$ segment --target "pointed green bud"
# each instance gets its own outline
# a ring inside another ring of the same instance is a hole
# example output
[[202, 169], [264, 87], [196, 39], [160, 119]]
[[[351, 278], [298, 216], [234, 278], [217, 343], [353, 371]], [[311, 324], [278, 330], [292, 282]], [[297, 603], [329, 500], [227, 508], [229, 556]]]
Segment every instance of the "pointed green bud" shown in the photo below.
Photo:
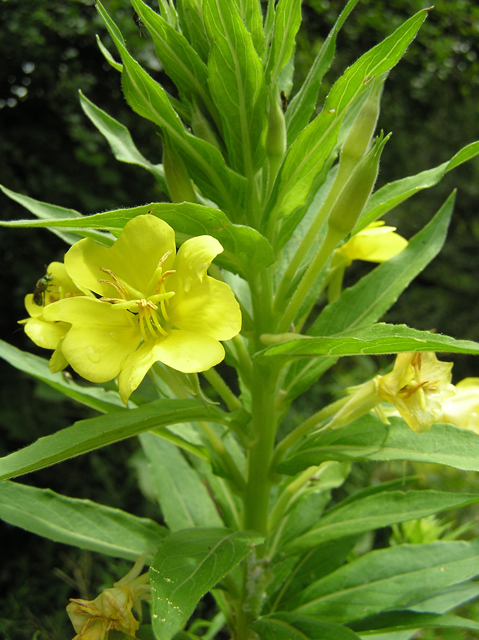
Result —
[[173, 202], [197, 202], [196, 194], [186, 168], [180, 156], [170, 141], [168, 135], [163, 135], [163, 164], [166, 181], [170, 197]]
[[277, 159], [281, 160], [286, 150], [286, 127], [284, 113], [282, 107], [279, 93], [273, 90], [270, 95], [268, 118], [268, 127], [266, 139], [266, 153], [271, 162]]
[[379, 170], [379, 163], [381, 154], [386, 143], [392, 134], [385, 136], [382, 131], [371, 150], [359, 162], [337, 197], [332, 207], [328, 221], [329, 229], [341, 238], [345, 236], [353, 229], [367, 202], [374, 186]]
[[193, 100], [191, 111], [191, 127], [195, 136], [210, 143], [214, 146], [222, 153], [222, 148], [214, 129], [197, 104], [196, 100]]

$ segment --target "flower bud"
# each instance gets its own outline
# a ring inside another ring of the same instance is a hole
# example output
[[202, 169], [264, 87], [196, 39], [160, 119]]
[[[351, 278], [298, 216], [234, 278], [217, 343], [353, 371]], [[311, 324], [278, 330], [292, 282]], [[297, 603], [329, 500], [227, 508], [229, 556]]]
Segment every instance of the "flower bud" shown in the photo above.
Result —
[[328, 222], [330, 230], [340, 237], [346, 236], [354, 227], [373, 189], [379, 170], [379, 162], [382, 151], [391, 134], [383, 138], [382, 131], [370, 152], [359, 162], [337, 197], [331, 209]]
[[163, 136], [163, 164], [166, 181], [170, 197], [173, 202], [197, 202], [196, 194], [186, 168], [181, 158], [171, 143], [167, 135]]
[[268, 118], [268, 127], [266, 139], [266, 153], [269, 160], [274, 162], [283, 158], [286, 148], [286, 127], [284, 113], [281, 104], [279, 94], [275, 95], [276, 91], [270, 94]]

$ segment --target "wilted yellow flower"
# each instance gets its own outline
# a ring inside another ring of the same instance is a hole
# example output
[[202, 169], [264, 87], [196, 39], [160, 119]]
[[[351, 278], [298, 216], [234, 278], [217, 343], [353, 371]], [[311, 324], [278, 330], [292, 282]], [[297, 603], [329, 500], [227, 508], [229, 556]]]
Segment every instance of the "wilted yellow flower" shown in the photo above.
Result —
[[360, 260], [380, 263], [390, 259], [405, 249], [408, 243], [407, 240], [395, 232], [396, 227], [386, 226], [384, 221], [376, 221], [367, 226], [352, 237], [336, 250], [350, 261], [356, 260]]
[[45, 307], [61, 299], [84, 295], [76, 286], [68, 275], [64, 264], [59, 262], [53, 262], [48, 265], [46, 276], [39, 280], [33, 294], [27, 294], [24, 301], [26, 309], [30, 317], [19, 322], [25, 326], [25, 332], [36, 345], [43, 348], [56, 350], [50, 361], [50, 368], [53, 372], [61, 370], [68, 364], [62, 354], [61, 349], [61, 343], [70, 327], [69, 323], [58, 321], [49, 321], [44, 318], [43, 313]]
[[443, 415], [442, 422], [449, 423], [465, 429], [472, 430], [479, 434], [479, 378], [465, 378], [455, 386], [456, 395], [447, 398], [443, 404]]
[[397, 355], [396, 361], [392, 372], [383, 376], [379, 376], [378, 383], [378, 395], [383, 399], [394, 404], [402, 417], [414, 432], [423, 432], [429, 430], [434, 423], [441, 422], [443, 415], [443, 405], [445, 400], [455, 394], [454, 387], [451, 383], [451, 375], [452, 363], [439, 362], [433, 352], [422, 353], [402, 353]]
[[62, 352], [75, 371], [88, 380], [100, 383], [118, 377], [119, 393], [125, 404], [153, 364], [159, 361], [183, 373], [204, 372], [224, 359], [224, 349], [219, 341], [232, 339], [241, 329], [241, 311], [230, 287], [208, 276], [207, 270], [215, 256], [223, 251], [221, 244], [210, 236], [195, 237], [185, 241], [176, 254], [174, 231], [168, 224], [152, 215], [141, 215], [129, 221], [112, 247], [108, 248], [84, 238], [70, 248], [65, 257], [65, 264], [69, 275], [79, 287], [99, 295], [100, 299], [85, 297], [64, 299], [46, 307], [43, 313], [46, 320], [67, 322], [72, 325], [62, 343]]
[[139, 621], [132, 615], [132, 608], [140, 603], [141, 599], [149, 599], [151, 591], [148, 572], [140, 576], [144, 561], [143, 555], [135, 564], [129, 573], [110, 588], [105, 589], [95, 600], [91, 601], [79, 599], [71, 599], [66, 609], [74, 628], [77, 633], [73, 640], [108, 640], [110, 630], [116, 630], [135, 638], [135, 633], [139, 626]]

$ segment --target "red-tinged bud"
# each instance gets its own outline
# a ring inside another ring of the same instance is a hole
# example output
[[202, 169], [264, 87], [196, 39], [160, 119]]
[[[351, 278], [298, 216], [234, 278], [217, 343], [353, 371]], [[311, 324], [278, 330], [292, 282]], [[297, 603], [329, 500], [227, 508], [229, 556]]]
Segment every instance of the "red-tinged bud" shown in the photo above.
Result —
[[330, 230], [341, 238], [345, 236], [353, 229], [367, 202], [374, 186], [379, 170], [379, 163], [381, 154], [386, 143], [391, 135], [384, 137], [382, 131], [370, 152], [359, 162], [337, 197], [332, 207], [328, 221]]
[[186, 168], [181, 158], [171, 143], [167, 135], [163, 136], [163, 163], [166, 181], [170, 197], [173, 202], [197, 202], [196, 194]]

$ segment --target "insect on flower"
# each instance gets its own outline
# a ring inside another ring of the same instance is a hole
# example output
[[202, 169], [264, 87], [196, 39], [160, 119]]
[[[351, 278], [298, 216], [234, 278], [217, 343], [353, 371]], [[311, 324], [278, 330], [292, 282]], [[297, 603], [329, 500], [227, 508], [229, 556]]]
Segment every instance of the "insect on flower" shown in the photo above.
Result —
[[36, 282], [35, 288], [33, 294], [33, 302], [38, 306], [45, 306], [45, 292], [48, 291], [48, 288], [52, 279], [52, 274], [47, 273]]

